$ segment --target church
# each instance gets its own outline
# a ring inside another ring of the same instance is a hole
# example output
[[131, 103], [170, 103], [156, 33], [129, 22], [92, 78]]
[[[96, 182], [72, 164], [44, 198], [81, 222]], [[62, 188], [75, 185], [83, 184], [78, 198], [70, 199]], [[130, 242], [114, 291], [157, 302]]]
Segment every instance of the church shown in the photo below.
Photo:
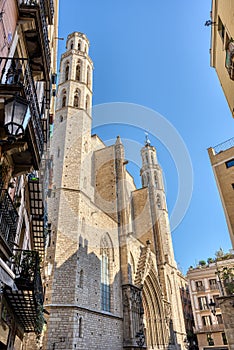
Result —
[[45, 265], [45, 308], [49, 313], [43, 339], [43, 349], [89, 350], [98, 349], [106, 350], [161, 349], [185, 349], [185, 339], [186, 335], [179, 288], [178, 270], [174, 257], [162, 171], [158, 163], [156, 150], [147, 137], [141, 151], [142, 165], [140, 173], [143, 186], [137, 190], [132, 177], [126, 169], [124, 147], [118, 135], [113, 145], [107, 147], [96, 134], [92, 135], [92, 80], [93, 64], [89, 54], [89, 42], [85, 34], [75, 31], [67, 37], [66, 52], [61, 56], [60, 69], [60, 79], [57, 95], [57, 104], [51, 149], [53, 181], [48, 205], [49, 221], [51, 225], [51, 236], [47, 243], [47, 249]]

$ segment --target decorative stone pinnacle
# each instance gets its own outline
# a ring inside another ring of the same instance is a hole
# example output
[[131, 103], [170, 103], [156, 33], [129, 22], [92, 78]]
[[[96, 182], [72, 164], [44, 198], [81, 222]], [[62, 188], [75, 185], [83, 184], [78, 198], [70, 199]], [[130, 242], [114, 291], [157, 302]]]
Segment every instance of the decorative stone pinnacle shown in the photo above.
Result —
[[145, 136], [146, 134], [145, 139], [145, 146], [150, 146], [151, 143], [148, 136], [148, 133], [145, 132]]

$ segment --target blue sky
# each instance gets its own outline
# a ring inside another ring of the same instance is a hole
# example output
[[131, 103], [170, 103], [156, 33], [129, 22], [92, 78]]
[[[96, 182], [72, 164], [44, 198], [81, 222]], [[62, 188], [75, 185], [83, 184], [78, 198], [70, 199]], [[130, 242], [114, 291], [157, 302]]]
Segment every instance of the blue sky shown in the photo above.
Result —
[[[210, 28], [203, 25], [210, 18], [211, 0], [166, 0], [162, 1], [150, 0], [143, 1], [137, 0], [88, 0], [84, 1], [72, 0], [66, 1], [60, 0], [59, 27], [59, 36], [66, 38], [68, 34], [74, 31], [80, 31], [86, 34], [90, 41], [90, 55], [94, 63], [94, 88], [93, 105], [114, 102], [125, 102], [139, 104], [158, 112], [172, 123], [185, 142], [191, 158], [194, 174], [194, 183], [192, 199], [188, 210], [182, 222], [172, 233], [176, 259], [180, 268], [185, 274], [188, 267], [203, 259], [213, 256], [221, 246], [225, 251], [231, 248], [229, 236], [221, 203], [207, 153], [207, 148], [220, 143], [232, 137], [234, 124], [215, 71], [210, 66], [209, 50], [210, 46]], [[152, 137], [152, 142], [157, 149], [159, 161], [164, 171], [169, 212], [170, 214], [176, 202], [178, 180], [175, 165], [169, 153], [159, 141]], [[144, 131], [118, 127], [107, 127], [96, 130], [105, 141], [119, 135], [144, 143]], [[140, 185], [139, 169], [134, 164], [130, 164], [129, 170], [133, 172], [137, 186]], [[59, 54], [65, 51], [65, 41], [59, 41]]]

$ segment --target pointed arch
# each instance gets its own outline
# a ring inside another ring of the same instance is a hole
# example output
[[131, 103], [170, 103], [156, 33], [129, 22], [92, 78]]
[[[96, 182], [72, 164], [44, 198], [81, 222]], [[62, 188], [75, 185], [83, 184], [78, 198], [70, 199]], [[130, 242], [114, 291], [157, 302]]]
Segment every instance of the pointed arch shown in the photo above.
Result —
[[80, 83], [81, 79], [82, 64], [81, 60], [79, 60], [77, 61], [76, 70], [76, 75], [75, 80], [79, 81]]
[[157, 194], [157, 199], [156, 200], [158, 209], [162, 209], [162, 207], [161, 198], [159, 194]]
[[79, 40], [77, 48], [79, 52], [81, 49], [81, 41]]
[[146, 334], [147, 347], [155, 348], [159, 348], [163, 344], [167, 344], [169, 337], [166, 322], [164, 309], [163, 298], [160, 285], [154, 268], [151, 269], [144, 282], [142, 296], [142, 300], [144, 311], [144, 318]]
[[113, 270], [114, 254], [114, 250], [112, 241], [108, 232], [106, 232], [101, 238], [100, 246], [101, 262], [101, 307], [103, 311], [111, 312], [111, 306], [112, 286]]
[[71, 42], [70, 49], [72, 50], [74, 46], [73, 39]]
[[145, 172], [142, 176], [142, 186], [145, 187], [147, 186], [147, 178]]
[[73, 107], [78, 108], [80, 107], [80, 97], [81, 93], [79, 89], [76, 89], [75, 91], [73, 103]]
[[88, 88], [91, 88], [91, 73], [90, 66], [88, 66], [87, 69], [87, 76], [86, 81]]
[[113, 243], [110, 236], [108, 232], [106, 232], [106, 233], [102, 235], [100, 245], [101, 251], [100, 249], [100, 254], [102, 254], [103, 249], [107, 249], [110, 256], [111, 261], [114, 261], [114, 248]]
[[69, 73], [70, 67], [69, 62], [66, 62], [65, 67], [65, 80], [66, 82], [69, 78]]
[[142, 288], [142, 301], [144, 312], [144, 324], [146, 339], [147, 348], [151, 348], [154, 349], [159, 348], [163, 344], [168, 344], [169, 340], [169, 323], [170, 317], [167, 316], [170, 315], [170, 305], [166, 304], [163, 297], [161, 285], [160, 285], [156, 269], [154, 259], [153, 261], [150, 245], [145, 246], [147, 247], [142, 248], [139, 260], [138, 261], [134, 283], [137, 287]]
[[66, 95], [66, 91], [67, 90], [63, 89], [62, 94], [62, 107], [65, 107], [66, 105], [66, 99], [67, 99]]
[[146, 174], [147, 182], [146, 180], [146, 185], [147, 187], [150, 183], [150, 176], [148, 172]]
[[78, 326], [78, 334], [79, 338], [82, 338], [83, 334], [83, 328], [82, 330], [83, 326], [83, 321], [82, 317], [79, 317]]
[[160, 187], [158, 185], [158, 178], [156, 170], [154, 173], [154, 184], [155, 188], [156, 188]]
[[80, 270], [79, 283], [79, 288], [83, 288], [84, 274], [84, 273], [83, 269]]
[[85, 108], [87, 112], [90, 108], [90, 98], [88, 94], [86, 96]]

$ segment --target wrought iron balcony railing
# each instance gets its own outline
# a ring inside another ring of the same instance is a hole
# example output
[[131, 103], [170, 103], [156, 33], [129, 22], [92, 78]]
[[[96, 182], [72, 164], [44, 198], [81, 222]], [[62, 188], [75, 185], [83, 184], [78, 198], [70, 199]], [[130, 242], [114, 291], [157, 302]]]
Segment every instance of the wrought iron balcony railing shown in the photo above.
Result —
[[53, 18], [54, 15], [54, 0], [50, 0], [50, 7], [52, 15]]
[[40, 118], [40, 113], [35, 86], [30, 67], [28, 59], [22, 58], [12, 58], [0, 57], [0, 66], [1, 70], [0, 77], [0, 94], [8, 95], [11, 90], [13, 94], [17, 91], [22, 93], [28, 101], [31, 114], [31, 121], [35, 134], [35, 138], [38, 149], [38, 152], [41, 157], [43, 152], [44, 138], [41, 119]]
[[12, 252], [16, 235], [17, 226], [18, 218], [18, 214], [8, 193], [6, 189], [1, 189], [0, 192], [0, 234], [3, 241], [8, 248]]
[[[22, 13], [26, 12], [26, 14], [30, 13], [30, 10], [34, 11], [38, 9], [40, 10], [41, 28], [42, 33], [43, 37], [42, 44], [44, 45], [45, 49], [45, 55], [47, 63], [48, 69], [49, 69], [51, 61], [51, 55], [49, 42], [48, 31], [48, 26], [46, 18], [45, 0], [18, 0], [19, 8]], [[52, 0], [49, 2], [53, 2]]]
[[211, 284], [210, 287], [211, 290], [219, 290], [219, 288], [218, 284]]
[[5, 293], [6, 297], [12, 306], [15, 314], [18, 318], [24, 328], [24, 332], [35, 332], [39, 334], [41, 331], [44, 323], [43, 316], [43, 290], [40, 271], [40, 259], [37, 252], [28, 250], [16, 250], [12, 258], [12, 269], [16, 276], [15, 281], [18, 290], [12, 291], [12, 289], [6, 286]]
[[28, 175], [29, 200], [30, 206], [30, 212], [32, 220], [32, 228], [34, 248], [39, 254], [42, 261], [44, 257], [45, 245], [45, 214], [42, 196], [42, 188], [39, 179], [35, 174], [32, 173]]
[[205, 291], [205, 286], [201, 285], [200, 286], [196, 286], [196, 291], [198, 292]]
[[217, 154], [223, 151], [225, 151], [233, 147], [234, 147], [234, 137], [230, 139], [229, 139], [224, 142], [219, 144], [214, 147], [213, 147], [215, 154]]
[[223, 331], [224, 329], [224, 325], [222, 324], [213, 324], [211, 325], [204, 325], [196, 327], [194, 327], [194, 333], [205, 333], [216, 332]]

